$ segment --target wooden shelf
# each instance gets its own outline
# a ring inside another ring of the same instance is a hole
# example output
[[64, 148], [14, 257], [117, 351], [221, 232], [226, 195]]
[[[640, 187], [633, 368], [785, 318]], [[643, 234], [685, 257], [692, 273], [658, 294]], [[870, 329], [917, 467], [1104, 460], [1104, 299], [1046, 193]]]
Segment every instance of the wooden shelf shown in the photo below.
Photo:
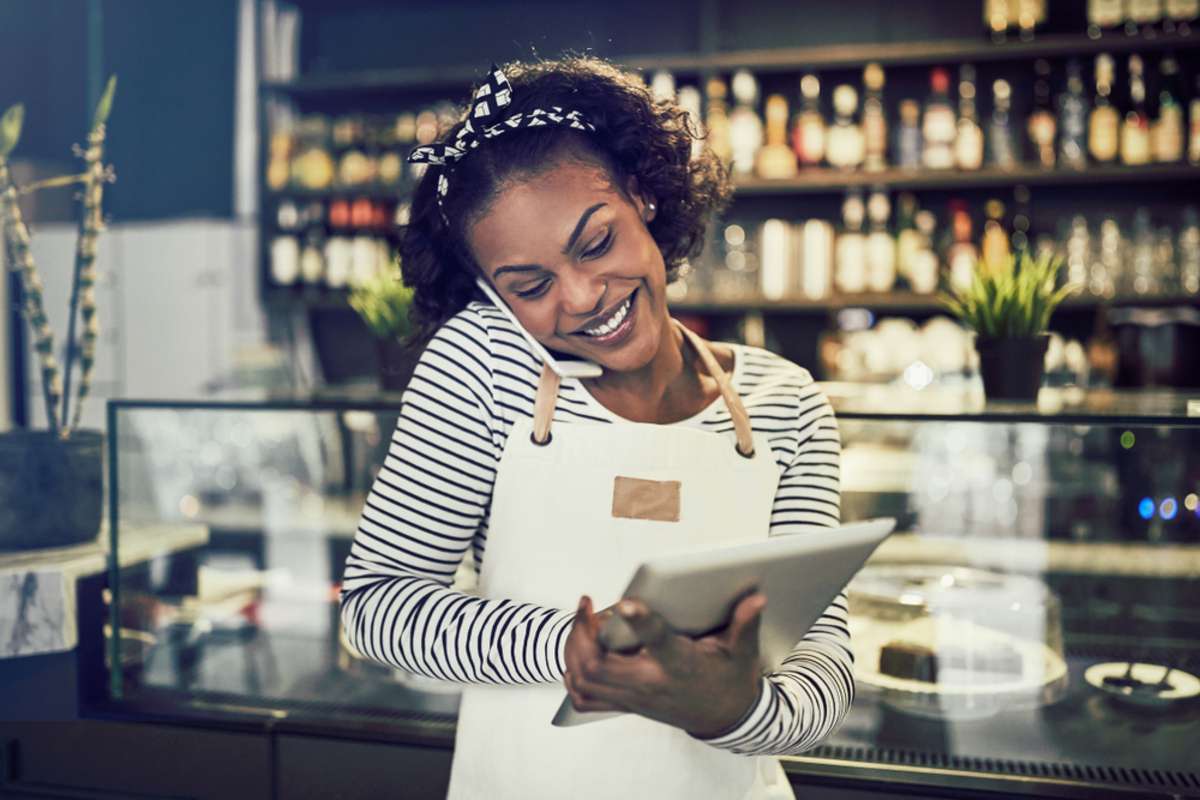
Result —
[[[948, 63], [1002, 61], [1094, 55], [1102, 52], [1117, 53], [1200, 48], [1200, 33], [1187, 36], [1159, 34], [1153, 38], [1110, 34], [1094, 39], [1083, 34], [1045, 35], [1028, 42], [1016, 41], [996, 45], [984, 38], [913, 42], [832, 45], [808, 47], [728, 51], [708, 55], [688, 54], [617, 57], [612, 59], [625, 66], [644, 71], [667, 69], [682, 75], [732, 71], [743, 67], [759, 73], [860, 67], [871, 60], [886, 66], [915, 66]], [[308, 75], [287, 81], [265, 81], [260, 85], [264, 91], [294, 96], [401, 91], [464, 90], [482, 74], [480, 65], [453, 65], [442, 67], [417, 67]]]
[[[871, 310], [897, 312], [936, 312], [944, 309], [934, 296], [897, 291], [886, 293], [868, 293], [838, 296], [817, 300], [797, 298], [776, 301], [756, 300], [741, 302], [707, 301], [687, 301], [670, 303], [672, 310], [682, 313], [722, 315], [737, 315], [752, 311], [785, 314], [817, 314], [849, 308], [866, 308]], [[348, 291], [323, 287], [298, 286], [286, 287], [267, 287], [267, 305], [284, 307], [297, 305], [320, 309], [350, 309], [347, 303]], [[1192, 305], [1200, 307], [1200, 296], [1170, 294], [1106, 299], [1089, 296], [1075, 296], [1064, 301], [1061, 309], [1088, 311], [1104, 306], [1126, 306], [1135, 305], [1158, 306]]]
[[[1091, 166], [1084, 170], [1048, 169], [1034, 165], [1023, 165], [1010, 169], [987, 168], [975, 171], [889, 169], [875, 172], [821, 168], [806, 170], [791, 179], [765, 179], [753, 177], [735, 179], [736, 196], [779, 196], [813, 194], [839, 194], [850, 188], [872, 188], [877, 186], [891, 190], [967, 190], [1020, 185], [1039, 186], [1076, 186], [1200, 181], [1200, 167], [1183, 164], [1155, 164], [1144, 166]], [[324, 190], [290, 189], [266, 192], [269, 198], [319, 199], [329, 197], [367, 197], [372, 199], [395, 200], [407, 196], [407, 188], [366, 186], [354, 188], [344, 187]]]
[[740, 178], [735, 181], [738, 196], [811, 194], [824, 194], [843, 191], [849, 188], [867, 188], [878, 186], [895, 190], [965, 190], [1019, 185], [1064, 186], [1200, 181], [1200, 167], [1183, 164], [1155, 164], [1144, 166], [1090, 166], [1084, 170], [1050, 169], [1034, 165], [1021, 165], [1012, 169], [987, 168], [975, 171], [945, 170], [913, 170], [891, 169], [874, 172], [860, 170], [846, 171], [825, 168], [803, 171], [793, 179]]

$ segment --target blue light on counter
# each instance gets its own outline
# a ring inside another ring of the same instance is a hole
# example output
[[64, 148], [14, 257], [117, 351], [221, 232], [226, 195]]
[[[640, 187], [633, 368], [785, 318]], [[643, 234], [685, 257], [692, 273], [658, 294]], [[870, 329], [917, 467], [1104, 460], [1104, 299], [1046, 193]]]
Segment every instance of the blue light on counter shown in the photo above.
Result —
[[1138, 512], [1143, 520], [1149, 520], [1154, 516], [1155, 510], [1155, 504], [1152, 498], [1148, 497], [1144, 497], [1140, 502], [1138, 506]]
[[1178, 509], [1177, 501], [1172, 496], [1163, 500], [1159, 507], [1159, 513], [1162, 519], [1166, 520], [1170, 520], [1174, 519], [1177, 513]]

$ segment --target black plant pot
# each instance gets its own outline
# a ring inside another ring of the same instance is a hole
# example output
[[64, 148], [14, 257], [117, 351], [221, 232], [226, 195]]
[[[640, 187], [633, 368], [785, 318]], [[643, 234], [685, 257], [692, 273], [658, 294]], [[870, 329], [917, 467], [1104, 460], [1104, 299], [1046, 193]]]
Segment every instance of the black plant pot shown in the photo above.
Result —
[[103, 433], [92, 430], [74, 430], [66, 441], [51, 432], [18, 430], [0, 434], [0, 551], [27, 550], [74, 545], [95, 539], [99, 531], [102, 507]]
[[379, 372], [381, 389], [388, 392], [402, 392], [407, 386], [419, 356], [417, 348], [409, 346], [399, 339], [376, 339], [380, 367]]
[[980, 370], [987, 398], [994, 399], [1036, 401], [1044, 372], [1044, 360], [1050, 337], [1047, 333], [1029, 338], [976, 339], [975, 346], [980, 358]]

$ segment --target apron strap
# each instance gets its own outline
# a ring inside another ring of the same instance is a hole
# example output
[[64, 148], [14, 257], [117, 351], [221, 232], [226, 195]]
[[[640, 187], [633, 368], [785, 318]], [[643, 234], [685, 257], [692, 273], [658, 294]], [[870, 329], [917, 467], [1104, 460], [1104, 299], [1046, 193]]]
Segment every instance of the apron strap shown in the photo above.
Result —
[[740, 397], [734, 389], [728, 376], [716, 360], [706, 342], [698, 335], [677, 320], [672, 319], [699, 355], [702, 362], [711, 376], [716, 380], [734, 425], [737, 442], [737, 452], [747, 458], [753, 458], [755, 453], [750, 419]]
[[[675, 324], [697, 352], [706, 370], [716, 380], [734, 425], [737, 442], [736, 451], [745, 458], [753, 458], [755, 454], [751, 424], [743, 403], [732, 385], [728, 376], [716, 360], [706, 342], [691, 330], [672, 318]], [[547, 445], [551, 438], [550, 429], [561, 378], [545, 363], [540, 376], [535, 401], [532, 440], [537, 445]]]
[[544, 364], [540, 377], [535, 401], [533, 430], [532, 439], [535, 445], [544, 445], [549, 443], [551, 437], [550, 428], [556, 403], [560, 381], [560, 376], [550, 368], [548, 364]]

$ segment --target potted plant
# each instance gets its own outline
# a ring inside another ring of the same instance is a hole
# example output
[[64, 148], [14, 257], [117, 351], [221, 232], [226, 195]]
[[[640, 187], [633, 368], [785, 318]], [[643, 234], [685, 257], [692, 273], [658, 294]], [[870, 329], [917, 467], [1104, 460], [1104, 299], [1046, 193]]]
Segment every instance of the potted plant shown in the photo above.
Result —
[[[102, 207], [103, 185], [112, 179], [112, 170], [103, 163], [106, 126], [117, 82], [111, 77], [95, 111], [86, 146], [77, 150], [85, 165], [81, 173], [59, 177], [20, 187], [13, 183], [8, 159], [20, 140], [25, 110], [19, 103], [0, 116], [0, 227], [8, 263], [20, 276], [23, 315], [28, 322], [40, 373], [48, 430], [17, 430], [0, 433], [0, 551], [65, 546], [96, 538], [99, 529], [102, 505], [103, 431], [79, 429], [82, 406], [90, 388], [98, 331], [94, 290], [97, 241], [104, 226]], [[74, 262], [64, 363], [60, 365], [55, 353], [55, 339], [43, 302], [43, 286], [31, 249], [31, 238], [18, 203], [19, 195], [40, 189], [81, 185], [81, 215]], [[74, 368], [79, 370], [76, 403], [71, 407], [71, 381]], [[81, 323], [78, 341], [75, 334], [77, 317]]]
[[376, 338], [380, 367], [380, 384], [384, 391], [403, 391], [415, 366], [416, 354], [408, 338], [412, 330], [409, 313], [412, 304], [413, 290], [402, 283], [398, 270], [379, 274], [355, 286], [350, 293], [349, 302]]
[[1023, 251], [1020, 256], [1010, 256], [1001, 263], [978, 262], [971, 285], [941, 292], [939, 299], [948, 310], [976, 334], [975, 345], [980, 361], [980, 369], [987, 397], [999, 399], [1035, 400], [1041, 383], [1049, 336], [1046, 332], [1050, 316], [1058, 305], [1076, 289], [1072, 285], [1057, 286], [1063, 259], [1045, 254], [1035, 260]]

